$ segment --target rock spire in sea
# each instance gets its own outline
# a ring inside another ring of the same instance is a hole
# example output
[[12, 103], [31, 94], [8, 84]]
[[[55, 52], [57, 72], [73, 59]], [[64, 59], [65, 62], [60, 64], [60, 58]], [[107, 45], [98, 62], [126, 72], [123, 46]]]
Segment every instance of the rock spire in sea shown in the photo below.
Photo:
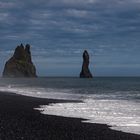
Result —
[[82, 69], [80, 74], [80, 78], [92, 78], [93, 77], [89, 69], [89, 55], [86, 49], [83, 53], [83, 60]]
[[6, 62], [3, 73], [3, 77], [37, 77], [36, 73], [36, 69], [34, 64], [33, 64], [31, 56], [30, 45], [28, 44], [24, 47], [22, 43], [21, 45], [16, 47], [15, 51], [12, 57]]

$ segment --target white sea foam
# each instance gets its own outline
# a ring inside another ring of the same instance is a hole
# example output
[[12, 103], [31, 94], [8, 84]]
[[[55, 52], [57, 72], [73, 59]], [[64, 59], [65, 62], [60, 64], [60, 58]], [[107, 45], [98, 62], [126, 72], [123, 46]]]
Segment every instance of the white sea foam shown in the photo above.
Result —
[[39, 107], [41, 108], [36, 108], [36, 109], [41, 111], [41, 113], [46, 114], [59, 116], [70, 117], [83, 118], [88, 120], [84, 121], [82, 122], [95, 123], [107, 124], [113, 127], [110, 128], [117, 130], [131, 133], [140, 134], [140, 103], [130, 102], [132, 101], [120, 100], [101, 100], [87, 99], [82, 103], [59, 103], [41, 106]]
[[36, 97], [42, 98], [55, 99], [73, 100], [78, 100], [84, 97], [82, 96], [84, 95], [78, 94], [75, 95], [70, 93], [69, 94], [70, 90], [64, 89], [66, 90], [62, 89], [64, 90], [58, 89], [60, 90], [56, 89], [47, 88], [33, 87], [28, 87], [13, 85], [7, 85], [9, 86], [5, 86], [1, 87], [3, 86], [0, 87], [0, 91], [5, 92], [9, 92], [18, 94], [27, 96]]

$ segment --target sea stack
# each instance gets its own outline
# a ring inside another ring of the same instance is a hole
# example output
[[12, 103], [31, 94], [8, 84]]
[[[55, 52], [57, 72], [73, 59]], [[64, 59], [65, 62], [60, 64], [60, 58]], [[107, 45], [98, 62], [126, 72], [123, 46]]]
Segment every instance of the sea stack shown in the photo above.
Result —
[[14, 54], [6, 63], [4, 69], [3, 73], [3, 77], [37, 77], [36, 73], [36, 69], [33, 63], [31, 58], [30, 45], [28, 44], [24, 47], [22, 43], [21, 45], [16, 47]]
[[80, 74], [80, 78], [92, 78], [93, 77], [89, 69], [89, 55], [86, 49], [83, 54], [83, 62], [82, 69]]

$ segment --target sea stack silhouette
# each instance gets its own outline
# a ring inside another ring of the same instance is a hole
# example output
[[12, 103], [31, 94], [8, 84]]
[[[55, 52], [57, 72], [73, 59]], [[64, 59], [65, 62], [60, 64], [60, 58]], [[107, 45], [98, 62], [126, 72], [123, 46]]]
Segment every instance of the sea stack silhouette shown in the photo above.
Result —
[[80, 78], [92, 78], [93, 77], [89, 69], [89, 55], [86, 49], [83, 53], [83, 60], [82, 69], [80, 74]]
[[33, 64], [31, 56], [30, 45], [28, 44], [24, 47], [22, 43], [21, 45], [16, 47], [14, 54], [6, 63], [4, 69], [3, 73], [3, 77], [37, 77], [36, 73], [36, 69], [34, 64]]

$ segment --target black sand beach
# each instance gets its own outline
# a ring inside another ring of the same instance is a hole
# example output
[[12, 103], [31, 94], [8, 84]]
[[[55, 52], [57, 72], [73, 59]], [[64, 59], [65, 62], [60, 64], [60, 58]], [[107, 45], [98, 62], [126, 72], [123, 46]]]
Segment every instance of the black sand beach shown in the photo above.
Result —
[[0, 96], [0, 140], [140, 140], [140, 135], [138, 135], [130, 134], [112, 130], [106, 125], [97, 124], [81, 123], [81, 119], [78, 119], [61, 117], [46, 115], [42, 115], [39, 111], [32, 109], [38, 107], [41, 105], [57, 102], [65, 102], [58, 100], [42, 99], [23, 96], [9, 93], [2, 93], [1, 91]]

